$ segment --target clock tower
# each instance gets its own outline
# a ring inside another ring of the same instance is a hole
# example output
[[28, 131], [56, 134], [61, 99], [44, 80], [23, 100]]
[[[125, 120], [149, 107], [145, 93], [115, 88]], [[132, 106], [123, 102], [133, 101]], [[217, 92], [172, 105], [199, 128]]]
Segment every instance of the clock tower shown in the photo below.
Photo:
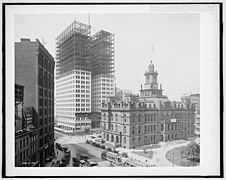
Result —
[[141, 102], [143, 100], [145, 101], [157, 99], [165, 100], [169, 100], [168, 99], [166, 96], [162, 95], [163, 89], [161, 84], [160, 87], [159, 87], [157, 79], [158, 75], [158, 73], [155, 69], [154, 65], [151, 61], [148, 67], [148, 69], [145, 73], [145, 80], [144, 89], [143, 89], [142, 85], [141, 87], [140, 94], [140, 98]]

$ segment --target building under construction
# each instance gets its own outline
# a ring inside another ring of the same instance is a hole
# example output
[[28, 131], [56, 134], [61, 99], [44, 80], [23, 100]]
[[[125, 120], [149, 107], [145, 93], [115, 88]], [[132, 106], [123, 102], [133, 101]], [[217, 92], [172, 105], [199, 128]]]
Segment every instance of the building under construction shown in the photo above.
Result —
[[[73, 131], [81, 129], [100, 127], [100, 121], [98, 117], [98, 122], [92, 119], [97, 115], [92, 116], [92, 112], [100, 112], [102, 102], [106, 100], [107, 96], [115, 95], [114, 94], [114, 35], [108, 32], [102, 30], [91, 36], [91, 26], [75, 21], [65, 29], [56, 39], [56, 116], [59, 126], [68, 131]], [[107, 83], [100, 83], [104, 81]], [[93, 125], [91, 127], [91, 120]]]
[[92, 42], [91, 40], [92, 47], [91, 45], [92, 64], [91, 62], [92, 68], [92, 77], [94, 77], [101, 74], [102, 75], [113, 76], [114, 78], [114, 35], [108, 32], [101, 30], [92, 36]]
[[91, 70], [90, 55], [90, 46], [91, 26], [75, 21], [71, 24], [71, 25], [64, 30], [56, 39], [56, 70], [57, 76], [61, 75], [71, 70], [76, 69], [85, 71], [89, 71]]

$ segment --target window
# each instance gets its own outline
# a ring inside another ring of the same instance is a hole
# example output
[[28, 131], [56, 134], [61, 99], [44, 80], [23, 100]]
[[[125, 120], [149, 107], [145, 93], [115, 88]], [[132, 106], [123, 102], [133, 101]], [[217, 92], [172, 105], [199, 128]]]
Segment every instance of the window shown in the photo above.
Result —
[[126, 126], [124, 126], [123, 131], [125, 135], [126, 132]]
[[139, 114], [138, 120], [140, 123], [141, 119], [141, 115]]
[[161, 124], [161, 131], [164, 131], [164, 126], [165, 125]]
[[115, 116], [115, 120], [118, 121], [118, 115], [116, 114]]
[[104, 130], [106, 130], [106, 124], [104, 122]]
[[135, 134], [135, 127], [133, 125], [132, 130], [132, 134]]
[[138, 133], [141, 133], [141, 126], [139, 126], [138, 129]]

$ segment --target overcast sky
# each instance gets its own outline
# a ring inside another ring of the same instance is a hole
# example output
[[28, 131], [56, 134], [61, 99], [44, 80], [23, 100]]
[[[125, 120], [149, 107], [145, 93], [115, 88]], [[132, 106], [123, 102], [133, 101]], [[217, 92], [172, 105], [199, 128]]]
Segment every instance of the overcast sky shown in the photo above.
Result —
[[[149, 13], [141, 14], [125, 13], [123, 14], [90, 14], [90, 25], [93, 27], [92, 34], [102, 29], [115, 34], [115, 69], [116, 83], [117, 87], [134, 91], [134, 93], [138, 93], [142, 84], [144, 83], [144, 72], [147, 70], [149, 62], [152, 60], [159, 74], [157, 83], [162, 84], [164, 94], [168, 96], [170, 100], [180, 100], [181, 94], [199, 93], [199, 67], [200, 58], [199, 49], [200, 51], [199, 43], [200, 39], [199, 30], [199, 13]], [[29, 38], [34, 41], [37, 37], [41, 42], [43, 37], [46, 42], [45, 46], [55, 59], [55, 38], [68, 26], [72, 23], [74, 19], [80, 22], [88, 24], [88, 14], [21, 14], [15, 16], [15, 41], [20, 41], [20, 38]], [[153, 45], [154, 51], [152, 49]]]

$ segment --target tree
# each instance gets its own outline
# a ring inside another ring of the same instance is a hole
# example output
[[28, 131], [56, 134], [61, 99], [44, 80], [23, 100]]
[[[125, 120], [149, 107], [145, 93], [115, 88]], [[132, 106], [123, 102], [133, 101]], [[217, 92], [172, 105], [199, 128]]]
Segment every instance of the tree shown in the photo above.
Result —
[[189, 159], [193, 162], [196, 163], [194, 162], [199, 162], [200, 160], [200, 145], [194, 142], [192, 143], [190, 143], [185, 150], [185, 154], [184, 152], [185, 157]]

